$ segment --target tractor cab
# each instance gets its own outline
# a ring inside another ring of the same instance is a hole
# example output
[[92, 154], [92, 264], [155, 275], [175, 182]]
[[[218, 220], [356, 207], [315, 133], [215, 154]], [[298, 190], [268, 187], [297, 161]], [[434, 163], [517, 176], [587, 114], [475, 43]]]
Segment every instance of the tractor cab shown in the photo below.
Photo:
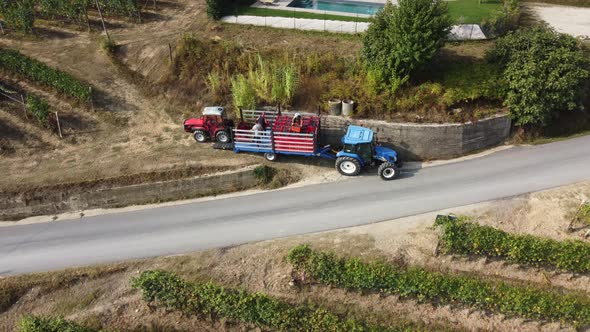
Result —
[[223, 143], [228, 143], [231, 139], [230, 131], [234, 124], [232, 120], [227, 119], [224, 107], [214, 106], [212, 107], [206, 107], [203, 109], [202, 116], [198, 118], [191, 118], [184, 121], [184, 131], [193, 133], [195, 140], [201, 143], [207, 141], [208, 139], [217, 141]]
[[375, 164], [379, 164], [379, 174], [385, 180], [391, 180], [396, 178], [399, 174], [400, 163], [394, 150], [376, 144], [374, 137], [374, 132], [370, 129], [358, 126], [349, 126], [346, 134], [342, 139], [343, 149], [337, 153], [336, 168], [343, 175], [350, 176], [354, 176], [359, 174], [362, 168]]

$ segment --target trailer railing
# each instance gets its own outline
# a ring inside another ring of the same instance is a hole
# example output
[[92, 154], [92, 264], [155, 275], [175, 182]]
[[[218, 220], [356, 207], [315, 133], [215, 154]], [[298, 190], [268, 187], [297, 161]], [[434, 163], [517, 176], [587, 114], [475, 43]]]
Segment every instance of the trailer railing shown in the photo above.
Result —
[[258, 131], [239, 129], [234, 129], [234, 147], [235, 151], [265, 152], [295, 154], [310, 155], [315, 153], [316, 143], [314, 134], [290, 133], [274, 132], [268, 128], [266, 131]]

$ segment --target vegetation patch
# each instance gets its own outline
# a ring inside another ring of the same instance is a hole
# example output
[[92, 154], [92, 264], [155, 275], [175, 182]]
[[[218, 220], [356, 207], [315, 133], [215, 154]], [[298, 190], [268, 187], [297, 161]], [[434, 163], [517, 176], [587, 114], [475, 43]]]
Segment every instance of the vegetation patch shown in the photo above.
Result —
[[475, 277], [452, 275], [429, 271], [416, 267], [403, 268], [399, 266], [376, 261], [366, 263], [357, 258], [338, 258], [332, 253], [312, 250], [308, 245], [301, 245], [292, 249], [286, 258], [298, 270], [319, 283], [356, 290], [376, 291], [439, 304], [453, 303], [473, 306], [489, 311], [535, 319], [542, 319], [571, 322], [575, 325], [586, 325], [590, 323], [590, 298], [564, 294], [529, 286], [512, 285], [502, 282], [486, 281]]
[[529, 235], [515, 235], [487, 226], [483, 226], [469, 222], [462, 218], [439, 217], [434, 225], [443, 229], [440, 238], [444, 252], [462, 255], [471, 255], [504, 259], [520, 265], [549, 267], [563, 271], [582, 273], [590, 273], [590, 244], [579, 240], [558, 241]]
[[19, 327], [19, 332], [97, 332], [98, 330], [82, 326], [78, 324], [71, 321], [66, 320], [62, 318], [49, 318], [33, 316], [24, 316], [20, 322]]
[[41, 62], [26, 56], [16, 50], [5, 48], [0, 48], [0, 69], [4, 70], [9, 73], [17, 75], [22, 78], [27, 79], [39, 84], [53, 89], [62, 94], [75, 98], [80, 101], [85, 102], [91, 100], [91, 86], [79, 80], [67, 73], [57, 69], [52, 68]]
[[[79, 23], [79, 25], [88, 24], [88, 14], [89, 10], [97, 10], [96, 1], [92, 0], [14, 0], [0, 2], [0, 16], [4, 17], [8, 26], [13, 29], [25, 33], [33, 33], [34, 23], [37, 17], [49, 19], [57, 19]], [[108, 16], [120, 16], [140, 20], [141, 16], [139, 4], [138, 0], [98, 0], [99, 5], [103, 15]]]
[[581, 206], [575, 217], [577, 220], [587, 225], [590, 225], [590, 203], [586, 202], [581, 205]]
[[502, 69], [506, 84], [505, 103], [509, 108], [516, 125], [532, 125], [545, 126], [549, 124], [562, 113], [581, 109], [585, 91], [590, 75], [590, 63], [579, 41], [569, 35], [558, 33], [546, 27], [538, 27], [527, 29], [522, 29], [498, 39], [494, 47], [488, 54], [488, 60], [499, 65]]
[[16, 276], [8, 278], [0, 279], [0, 313], [6, 311], [24, 295], [35, 287], [39, 287], [38, 292], [38, 297], [48, 293], [71, 286], [85, 280], [97, 279], [103, 277], [122, 271], [127, 269], [122, 265], [114, 265], [107, 267], [100, 267], [80, 269], [72, 269], [57, 273], [51, 272]]
[[186, 282], [173, 273], [155, 270], [142, 272], [139, 277], [132, 279], [132, 287], [141, 290], [144, 300], [151, 304], [159, 305], [169, 310], [179, 311], [188, 315], [210, 315], [219, 319], [226, 318], [257, 325], [262, 328], [284, 331], [421, 331], [431, 330], [415, 324], [402, 322], [397, 326], [384, 327], [378, 326], [369, 326], [364, 323], [345, 317], [341, 317], [327, 310], [311, 305], [302, 305], [294, 306], [285, 301], [260, 293], [253, 293], [242, 290], [230, 289], [211, 283], [199, 284]]
[[260, 48], [254, 49], [230, 40], [214, 40], [201, 38], [194, 35], [186, 35], [178, 46], [170, 75], [164, 83], [176, 86], [181, 98], [190, 99], [194, 91], [205, 91], [199, 99], [202, 103], [241, 106], [274, 106], [278, 104], [299, 109], [328, 111], [327, 101], [332, 98], [352, 99], [355, 103], [354, 117], [407, 122], [455, 122], [470, 121], [503, 111], [501, 103], [503, 96], [497, 86], [502, 86], [501, 72], [497, 65], [485, 63], [482, 59], [470, 56], [458, 57], [447, 51], [461, 48], [484, 49], [488, 47], [486, 42], [475, 45], [452, 45], [434, 57], [433, 62], [422, 68], [408, 84], [395, 92], [381, 86], [375, 74], [367, 71], [358, 54], [348, 55], [335, 51], [303, 51], [295, 49]]

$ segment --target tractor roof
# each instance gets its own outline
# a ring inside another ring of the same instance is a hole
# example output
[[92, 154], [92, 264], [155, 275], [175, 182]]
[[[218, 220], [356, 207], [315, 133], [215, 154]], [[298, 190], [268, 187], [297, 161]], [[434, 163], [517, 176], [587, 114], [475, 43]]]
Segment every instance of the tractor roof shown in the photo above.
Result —
[[342, 144], [352, 144], [352, 145], [356, 144], [369, 143], [373, 141], [373, 136], [374, 134], [372, 130], [364, 127], [350, 125], [348, 128], [346, 135], [342, 139]]
[[223, 116], [224, 110], [224, 108], [219, 106], [213, 106], [211, 107], [205, 107], [203, 110], [202, 114], [205, 115]]

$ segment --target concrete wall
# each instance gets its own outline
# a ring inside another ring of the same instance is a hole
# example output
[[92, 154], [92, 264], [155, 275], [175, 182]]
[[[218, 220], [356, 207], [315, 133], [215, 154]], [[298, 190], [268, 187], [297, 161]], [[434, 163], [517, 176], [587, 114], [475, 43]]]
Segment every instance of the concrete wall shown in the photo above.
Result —
[[479, 150], [491, 147], [502, 143], [508, 138], [511, 126], [511, 119], [505, 115], [501, 115], [474, 122], [462, 124], [423, 124], [401, 123], [389, 123], [382, 121], [350, 119], [334, 116], [322, 116], [322, 144], [328, 144], [340, 147], [340, 140], [349, 124], [361, 125], [374, 130], [380, 143], [395, 149], [403, 160], [420, 160], [447, 159], [464, 155]]
[[70, 211], [98, 208], [110, 208], [192, 198], [219, 194], [252, 188], [259, 185], [252, 168], [215, 175], [195, 177], [168, 181], [147, 183], [134, 185], [90, 190], [75, 187], [62, 190], [42, 190], [12, 195], [7, 194], [0, 197], [0, 220], [16, 220], [31, 216], [55, 214]]

